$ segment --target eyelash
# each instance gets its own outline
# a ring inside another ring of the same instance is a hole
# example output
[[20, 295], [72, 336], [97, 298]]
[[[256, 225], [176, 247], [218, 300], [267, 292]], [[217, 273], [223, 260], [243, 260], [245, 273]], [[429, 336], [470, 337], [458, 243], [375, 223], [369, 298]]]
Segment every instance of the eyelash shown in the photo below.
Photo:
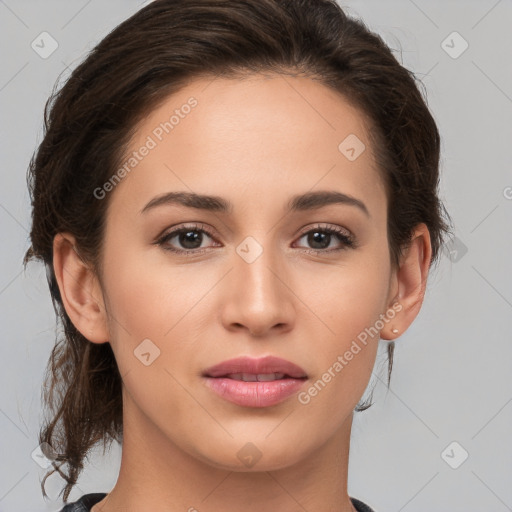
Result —
[[[205, 233], [215, 241], [215, 237], [208, 227], [202, 224], [192, 224], [188, 226], [183, 226], [167, 233], [158, 239], [155, 244], [162, 247], [164, 250], [187, 256], [192, 256], [206, 252], [211, 248], [195, 249], [176, 249], [166, 244], [169, 240], [182, 233], [186, 233], [192, 231]], [[320, 232], [336, 236], [343, 245], [335, 249], [302, 249], [307, 253], [316, 254], [337, 252], [357, 247], [355, 237], [347, 235], [341, 228], [318, 225], [300, 233], [299, 239], [312, 232]]]

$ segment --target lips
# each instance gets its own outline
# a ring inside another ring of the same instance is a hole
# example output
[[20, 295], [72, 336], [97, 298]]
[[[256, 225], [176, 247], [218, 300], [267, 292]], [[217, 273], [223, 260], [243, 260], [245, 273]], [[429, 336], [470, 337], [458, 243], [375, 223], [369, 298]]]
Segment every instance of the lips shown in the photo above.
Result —
[[307, 376], [304, 370], [292, 362], [272, 356], [255, 359], [248, 357], [242, 357], [228, 360], [209, 368], [203, 372], [205, 386], [223, 399], [239, 406], [259, 408], [275, 406], [288, 399], [299, 391], [305, 384]]
[[308, 378], [306, 372], [299, 366], [289, 361], [273, 356], [268, 356], [260, 358], [241, 357], [225, 361], [209, 368], [202, 373], [204, 377], [218, 378], [221, 377], [248, 382], [279, 380], [287, 378], [300, 379]]
[[235, 373], [224, 376], [227, 378], [240, 381], [249, 382], [264, 382], [276, 380], [281, 380], [289, 376], [283, 373], [264, 373], [260, 374], [244, 373]]

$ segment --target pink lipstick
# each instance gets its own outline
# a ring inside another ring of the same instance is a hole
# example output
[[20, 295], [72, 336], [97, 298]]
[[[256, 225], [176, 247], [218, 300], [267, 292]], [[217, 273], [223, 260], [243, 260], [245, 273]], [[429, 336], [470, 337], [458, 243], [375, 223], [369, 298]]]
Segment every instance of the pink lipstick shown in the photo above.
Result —
[[207, 386], [218, 395], [231, 402], [245, 407], [266, 407], [278, 404], [298, 392], [307, 379], [307, 375], [301, 367], [289, 361], [272, 356], [260, 358], [240, 357], [223, 362], [207, 369], [203, 374]]

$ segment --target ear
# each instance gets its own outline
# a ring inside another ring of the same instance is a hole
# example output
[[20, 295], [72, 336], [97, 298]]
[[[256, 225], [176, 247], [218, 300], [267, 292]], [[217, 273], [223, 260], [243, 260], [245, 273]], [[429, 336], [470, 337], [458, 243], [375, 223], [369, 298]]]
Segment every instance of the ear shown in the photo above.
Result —
[[64, 307], [71, 321], [81, 334], [91, 342], [100, 344], [109, 341], [106, 312], [101, 287], [96, 275], [90, 266], [85, 263], [75, 249], [76, 244], [73, 235], [66, 233], [58, 233], [53, 239], [53, 266]]
[[[418, 315], [424, 298], [429, 268], [432, 254], [430, 234], [426, 225], [422, 223], [415, 228], [410, 245], [402, 256], [399, 268], [395, 272], [391, 279], [389, 308], [393, 308], [396, 312], [394, 319], [389, 321], [382, 330], [380, 337], [386, 340], [392, 340], [404, 333]], [[394, 334], [393, 329], [399, 330]]]

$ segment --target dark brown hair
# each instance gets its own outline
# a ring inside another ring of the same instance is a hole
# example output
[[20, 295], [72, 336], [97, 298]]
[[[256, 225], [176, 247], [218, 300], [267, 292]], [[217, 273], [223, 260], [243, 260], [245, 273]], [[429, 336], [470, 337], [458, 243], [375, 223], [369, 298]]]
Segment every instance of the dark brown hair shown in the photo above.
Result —
[[[195, 79], [203, 76], [235, 78], [249, 74], [270, 72], [311, 77], [341, 94], [370, 121], [369, 137], [388, 198], [388, 238], [391, 263], [395, 269], [416, 225], [424, 222], [430, 231], [432, 251], [431, 265], [437, 260], [445, 234], [450, 233], [449, 216], [438, 196], [440, 139], [436, 124], [419, 90], [413, 73], [400, 65], [385, 42], [362, 22], [347, 16], [333, 0], [156, 0], [119, 25], [91, 51], [59, 90], [55, 88], [45, 107], [45, 136], [31, 160], [27, 177], [32, 204], [31, 246], [25, 254], [24, 265], [34, 257], [44, 262], [57, 321], [62, 322], [63, 332], [57, 339], [47, 366], [43, 399], [51, 415], [39, 433], [39, 441], [51, 447], [54, 469], [46, 475], [41, 485], [45, 497], [45, 479], [57, 470], [67, 482], [64, 493], [65, 502], [83, 467], [84, 457], [98, 441], [122, 441], [122, 411], [121, 378], [109, 343], [92, 344], [75, 328], [64, 309], [53, 268], [53, 239], [59, 231], [74, 234], [80, 255], [101, 277], [102, 245], [108, 199], [98, 200], [92, 192], [110, 179], [120, 162], [139, 121], [162, 101]], [[392, 367], [394, 342], [388, 344], [388, 386]], [[364, 410], [372, 404], [358, 404], [357, 410]], [[67, 463], [68, 475], [61, 469]]]

